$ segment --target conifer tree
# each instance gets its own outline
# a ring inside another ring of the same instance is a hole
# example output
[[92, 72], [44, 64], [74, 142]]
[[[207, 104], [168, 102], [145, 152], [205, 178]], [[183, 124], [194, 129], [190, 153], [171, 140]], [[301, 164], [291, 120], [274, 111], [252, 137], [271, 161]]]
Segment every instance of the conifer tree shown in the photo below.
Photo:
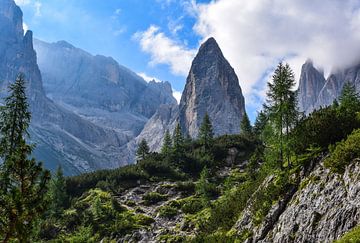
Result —
[[250, 121], [246, 112], [245, 113], [242, 119], [240, 126], [240, 130], [241, 134], [245, 135], [244, 136], [249, 138], [253, 136], [253, 129], [251, 125]]
[[268, 117], [264, 111], [260, 111], [257, 116], [255, 121], [253, 130], [255, 135], [258, 136], [260, 136], [263, 131], [264, 130], [267, 123]]
[[[296, 93], [293, 89], [295, 85], [295, 80], [293, 72], [288, 64], [279, 63], [274, 73], [273, 77], [272, 82], [268, 82], [268, 86], [269, 90], [267, 93], [267, 99], [268, 105], [265, 107], [269, 116], [270, 120], [274, 126], [276, 135], [277, 133], [279, 144], [279, 159], [281, 163], [284, 161], [284, 150], [289, 140], [289, 136], [290, 130], [295, 123], [298, 117], [297, 104]], [[288, 149], [285, 154], [289, 163], [289, 152]]]
[[51, 202], [50, 211], [50, 215], [54, 217], [60, 217], [62, 213], [64, 208], [65, 208], [68, 198], [66, 191], [65, 177], [64, 177], [62, 168], [63, 167], [59, 166], [56, 171], [50, 182], [49, 192], [50, 196], [50, 204]]
[[182, 133], [180, 124], [178, 122], [173, 133], [173, 150], [176, 157], [178, 157], [182, 155], [184, 142], [184, 138]]
[[136, 153], [138, 160], [142, 160], [146, 158], [145, 157], [150, 153], [150, 151], [149, 147], [145, 139], [142, 139], [139, 145]]
[[343, 88], [341, 94], [339, 98], [340, 104], [340, 109], [346, 111], [346, 110], [350, 112], [356, 112], [360, 111], [360, 97], [358, 93], [356, 91], [355, 86], [350, 83], [346, 83]]
[[26, 91], [24, 74], [19, 74], [14, 83], [9, 85], [9, 96], [5, 100], [5, 106], [1, 109], [0, 126], [0, 134], [1, 132], [0, 141], [0, 156], [5, 159], [12, 155], [12, 154], [23, 138], [23, 136], [27, 135], [27, 129], [30, 123], [31, 114], [28, 110], [28, 105], [25, 91]]
[[162, 145], [161, 153], [166, 156], [167, 156], [171, 153], [172, 147], [172, 141], [169, 130], [166, 130], [164, 138], [163, 147]]
[[19, 75], [15, 82], [9, 86], [9, 95], [5, 100], [5, 105], [1, 110], [1, 118], [0, 128], [1, 140], [0, 144], [1, 150], [0, 156], [3, 161], [0, 172], [0, 240], [4, 242], [30, 242], [35, 224], [46, 209], [47, 205], [46, 199], [47, 189], [47, 184], [50, 178], [50, 173], [42, 168], [42, 164], [30, 157], [33, 146], [27, 144], [24, 137], [27, 133], [27, 129], [30, 122], [30, 114], [28, 110], [28, 105], [25, 93], [25, 80], [23, 75]]
[[210, 147], [212, 143], [214, 134], [212, 125], [209, 117], [207, 113], [206, 113], [204, 117], [201, 125], [199, 130], [199, 134], [198, 138], [201, 145], [202, 144], [206, 149]]

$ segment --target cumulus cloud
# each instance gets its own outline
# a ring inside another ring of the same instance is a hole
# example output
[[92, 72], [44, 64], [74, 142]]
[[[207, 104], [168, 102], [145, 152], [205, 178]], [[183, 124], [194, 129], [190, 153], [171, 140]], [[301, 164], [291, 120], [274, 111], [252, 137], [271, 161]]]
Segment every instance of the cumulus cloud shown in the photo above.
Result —
[[136, 74], [143, 78], [146, 82], [154, 81], [157, 82], [162, 82], [157, 78], [152, 76], [148, 76], [147, 74], [143, 72], [140, 72]]
[[134, 34], [133, 38], [139, 42], [142, 50], [150, 55], [151, 59], [150, 64], [152, 65], [161, 64], [165, 64], [169, 65], [172, 73], [178, 75], [186, 76], [190, 68], [191, 62], [196, 53], [196, 50], [189, 49], [184, 45], [175, 41], [168, 37], [162, 32], [161, 32], [159, 27], [151, 25], [146, 31], [142, 32], [138, 32]]
[[197, 12], [197, 21], [193, 29], [203, 38], [213, 36], [218, 42], [225, 56], [235, 69], [246, 97], [251, 102], [251, 96], [264, 94], [266, 71], [272, 70], [280, 60], [284, 60], [290, 63], [296, 73], [298, 79], [301, 66], [307, 58], [311, 58], [315, 64], [324, 68], [327, 73], [334, 68], [349, 65], [359, 60], [360, 52], [360, 17], [359, 2], [355, 0], [295, 0], [291, 1], [285, 0], [274, 0], [270, 1], [262, 0], [217, 0], [207, 4], [197, 4], [194, 8]]

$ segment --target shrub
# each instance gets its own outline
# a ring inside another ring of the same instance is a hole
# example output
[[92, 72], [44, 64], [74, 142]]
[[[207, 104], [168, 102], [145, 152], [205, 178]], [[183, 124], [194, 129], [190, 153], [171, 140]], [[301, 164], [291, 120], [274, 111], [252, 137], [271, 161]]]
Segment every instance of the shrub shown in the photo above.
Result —
[[340, 141], [342, 142], [337, 143], [335, 148], [331, 152], [329, 157], [325, 160], [324, 165], [328, 168], [337, 173], [343, 173], [345, 169], [345, 167], [351, 163], [353, 159], [358, 158], [360, 155], [360, 129], [353, 131], [353, 133], [345, 140]]
[[200, 211], [204, 208], [205, 204], [203, 200], [199, 198], [194, 197], [190, 197], [182, 200], [182, 204], [181, 209], [183, 213], [188, 214], [192, 214], [196, 213]]
[[142, 199], [143, 199], [145, 204], [149, 205], [157, 203], [166, 199], [167, 197], [168, 196], [155, 192], [150, 192], [146, 194], [145, 194]]
[[163, 206], [158, 209], [159, 213], [159, 216], [162, 217], [167, 218], [171, 218], [175, 216], [179, 213], [177, 209], [178, 208], [173, 207], [169, 205], [165, 205]]

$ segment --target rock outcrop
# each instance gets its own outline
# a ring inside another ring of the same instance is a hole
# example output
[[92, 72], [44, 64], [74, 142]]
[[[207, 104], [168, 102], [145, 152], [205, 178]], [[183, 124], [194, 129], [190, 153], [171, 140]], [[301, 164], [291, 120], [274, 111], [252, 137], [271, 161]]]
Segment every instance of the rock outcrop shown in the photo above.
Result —
[[208, 113], [213, 125], [215, 135], [232, 134], [239, 133], [241, 120], [245, 112], [245, 104], [241, 89], [239, 85], [239, 81], [233, 69], [223, 55], [219, 47], [214, 38], [209, 38], [206, 42], [202, 44], [197, 55], [193, 61], [182, 96], [179, 107], [179, 121], [184, 132], [188, 133], [192, 138], [198, 135], [199, 128], [206, 113]]
[[331, 242], [339, 238], [345, 233], [357, 225], [360, 219], [360, 161], [356, 161], [348, 167], [343, 175], [339, 175], [332, 173], [327, 169], [320, 165], [302, 182], [302, 188], [293, 197], [279, 219], [268, 234], [264, 242]]
[[298, 92], [299, 94], [298, 99], [300, 111], [305, 111], [305, 113], [309, 113], [316, 108], [319, 95], [326, 81], [323, 72], [318, 71], [313, 65], [312, 61], [309, 60], [302, 66]]

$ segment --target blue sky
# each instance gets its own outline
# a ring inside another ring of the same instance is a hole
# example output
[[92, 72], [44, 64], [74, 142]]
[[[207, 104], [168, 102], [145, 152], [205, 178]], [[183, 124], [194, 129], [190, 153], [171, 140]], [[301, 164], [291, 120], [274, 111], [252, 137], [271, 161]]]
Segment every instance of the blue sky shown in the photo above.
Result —
[[15, 0], [24, 12], [24, 22], [29, 29], [33, 30], [35, 37], [48, 42], [64, 40], [91, 53], [111, 56], [121, 64], [144, 76], [170, 81], [175, 91], [182, 91], [191, 62], [201, 42], [210, 36], [214, 36], [226, 57], [237, 73], [245, 97], [247, 111], [252, 121], [263, 103], [266, 91], [266, 84], [278, 62], [282, 60], [288, 62], [299, 80], [301, 66], [308, 57], [312, 59], [316, 67], [322, 68], [327, 76], [335, 68], [344, 67], [360, 59], [360, 12], [358, 0], [241, 0], [78, 0]]

